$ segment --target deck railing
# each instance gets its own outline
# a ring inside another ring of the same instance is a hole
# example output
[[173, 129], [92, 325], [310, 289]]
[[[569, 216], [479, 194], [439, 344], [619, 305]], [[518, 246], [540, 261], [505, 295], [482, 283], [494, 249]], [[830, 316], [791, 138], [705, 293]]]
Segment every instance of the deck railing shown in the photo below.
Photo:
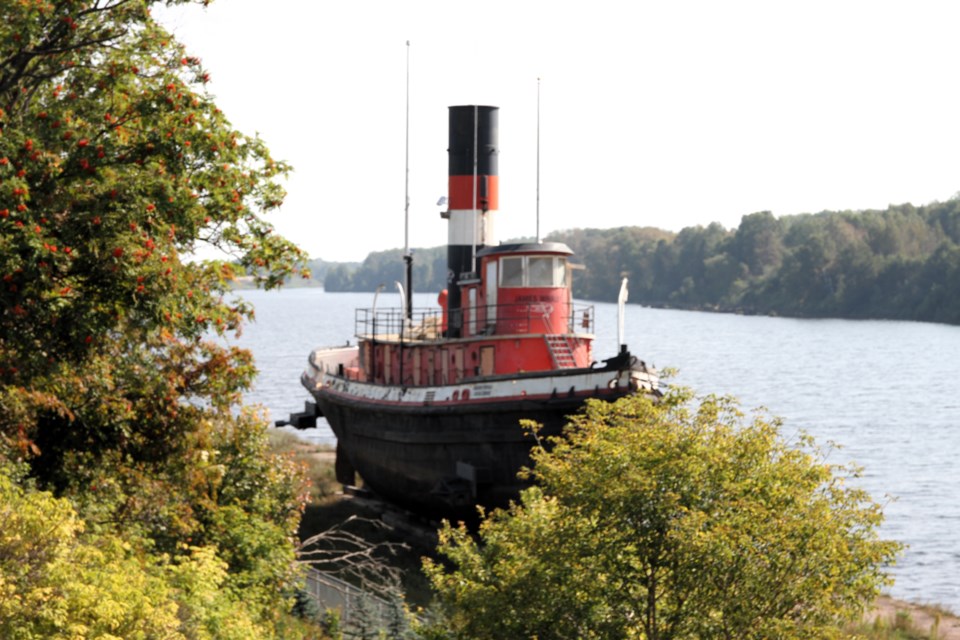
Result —
[[[356, 310], [355, 321], [355, 333], [357, 337], [390, 340], [421, 341], [426, 342], [444, 339], [443, 314], [439, 308], [413, 309], [409, 321], [405, 316], [402, 308], [387, 308], [383, 309], [361, 308]], [[533, 329], [545, 325], [546, 311], [536, 304], [506, 304], [477, 307], [475, 317], [464, 313], [462, 319], [457, 316], [462, 310], [454, 310], [447, 319], [451, 327], [460, 324], [467, 329], [468, 334], [494, 335], [507, 333], [512, 334], [532, 333]], [[594, 306], [573, 302], [566, 319], [567, 333], [593, 334], [595, 325]]]

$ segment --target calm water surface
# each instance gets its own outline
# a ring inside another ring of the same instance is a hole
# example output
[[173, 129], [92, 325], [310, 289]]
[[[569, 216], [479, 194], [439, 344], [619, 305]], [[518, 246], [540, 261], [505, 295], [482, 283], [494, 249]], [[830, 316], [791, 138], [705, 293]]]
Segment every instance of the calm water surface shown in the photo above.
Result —
[[[830, 454], [836, 462], [854, 461], [864, 467], [863, 484], [885, 507], [884, 535], [910, 545], [893, 571], [897, 581], [891, 594], [914, 601], [944, 604], [960, 612], [960, 473], [955, 469], [960, 452], [960, 328], [931, 324], [883, 321], [803, 320], [650, 309], [628, 305], [626, 315], [626, 337], [632, 351], [651, 364], [680, 370], [671, 382], [691, 387], [699, 393], [731, 394], [739, 398], [745, 410], [761, 406], [784, 419], [784, 435], [806, 430], [822, 445], [832, 442], [842, 447]], [[298, 381], [311, 347], [341, 344], [353, 337], [354, 307], [371, 307], [372, 293], [326, 293], [318, 289], [291, 289], [280, 292], [245, 291], [242, 295], [256, 305], [257, 321], [246, 328], [238, 343], [253, 350], [261, 376], [247, 400], [265, 405], [274, 420], [301, 409], [309, 397]], [[596, 304], [597, 334], [594, 357], [603, 358], [616, 352], [616, 306], [611, 304]], [[316, 441], [334, 442], [330, 429], [324, 424], [308, 436]], [[436, 295], [418, 293], [413, 304], [418, 307], [436, 306]], [[377, 305], [399, 307], [399, 295], [383, 292]]]

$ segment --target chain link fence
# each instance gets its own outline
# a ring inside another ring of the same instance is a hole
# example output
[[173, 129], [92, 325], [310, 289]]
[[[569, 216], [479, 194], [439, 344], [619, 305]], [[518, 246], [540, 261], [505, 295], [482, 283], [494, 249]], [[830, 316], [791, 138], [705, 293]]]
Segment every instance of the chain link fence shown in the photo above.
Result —
[[316, 604], [319, 611], [328, 614], [332, 612], [336, 614], [339, 620], [339, 627], [346, 638], [402, 638], [409, 627], [402, 599], [399, 593], [395, 599], [387, 599], [363, 590], [335, 576], [308, 568], [305, 584], [306, 595]]

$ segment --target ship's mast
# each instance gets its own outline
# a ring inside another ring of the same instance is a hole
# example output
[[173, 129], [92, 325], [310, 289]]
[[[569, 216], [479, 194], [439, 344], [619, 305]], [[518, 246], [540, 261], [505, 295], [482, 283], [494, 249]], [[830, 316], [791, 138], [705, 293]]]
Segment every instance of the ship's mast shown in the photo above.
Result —
[[413, 257], [410, 249], [409, 238], [409, 208], [410, 204], [409, 191], [409, 148], [410, 144], [409, 125], [410, 103], [409, 99], [410, 91], [410, 42], [409, 39], [406, 43], [406, 114], [405, 133], [406, 137], [405, 144], [405, 222], [404, 229], [405, 243], [404, 250], [405, 272], [405, 307], [406, 317], [408, 321], [412, 320], [412, 269]]
[[536, 148], [537, 146], [536, 155], [536, 234], [535, 239], [538, 244], [540, 241], [540, 77], [537, 80], [537, 125], [536, 129], [537, 133]]

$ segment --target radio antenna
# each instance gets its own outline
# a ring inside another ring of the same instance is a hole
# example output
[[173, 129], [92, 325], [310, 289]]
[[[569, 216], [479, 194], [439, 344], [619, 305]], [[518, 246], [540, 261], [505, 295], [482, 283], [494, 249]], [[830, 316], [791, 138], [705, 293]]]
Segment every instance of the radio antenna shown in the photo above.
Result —
[[541, 80], [538, 76], [537, 81], [537, 125], [536, 162], [536, 242], [540, 243], [540, 90]]
[[410, 109], [410, 41], [406, 40], [406, 112], [405, 135], [405, 218], [404, 228], [405, 244], [404, 252], [405, 272], [405, 314], [408, 321], [412, 319], [412, 292], [413, 288], [412, 277], [412, 267], [413, 257], [410, 250], [409, 237], [409, 208], [410, 204], [409, 191], [409, 157], [410, 137], [409, 133]]

